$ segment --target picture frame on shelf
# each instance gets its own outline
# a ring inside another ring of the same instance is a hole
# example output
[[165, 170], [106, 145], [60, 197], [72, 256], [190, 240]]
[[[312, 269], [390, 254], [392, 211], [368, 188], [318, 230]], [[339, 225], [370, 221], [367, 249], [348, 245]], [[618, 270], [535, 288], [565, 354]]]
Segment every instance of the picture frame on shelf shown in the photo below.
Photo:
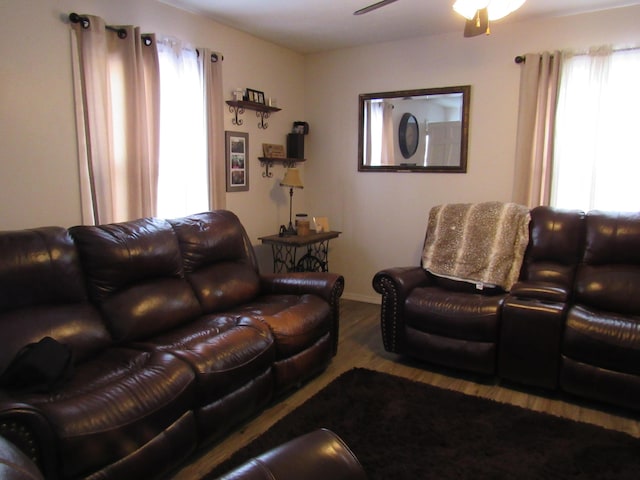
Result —
[[248, 133], [243, 132], [225, 131], [226, 187], [227, 192], [249, 191], [249, 152]]
[[264, 157], [269, 158], [277, 158], [282, 159], [286, 158], [285, 150], [283, 145], [263, 143], [263, 153]]
[[264, 92], [248, 88], [246, 89], [247, 97], [248, 101], [261, 104], [264, 105], [265, 101]]
[[324, 216], [320, 216], [316, 217], [314, 215], [313, 220], [316, 233], [330, 232], [328, 217]]

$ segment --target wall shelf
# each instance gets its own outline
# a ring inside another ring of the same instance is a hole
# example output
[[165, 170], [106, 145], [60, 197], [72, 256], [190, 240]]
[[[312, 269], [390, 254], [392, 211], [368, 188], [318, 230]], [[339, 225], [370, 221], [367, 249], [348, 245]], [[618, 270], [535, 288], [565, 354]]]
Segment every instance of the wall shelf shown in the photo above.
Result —
[[268, 170], [273, 167], [274, 163], [282, 163], [286, 168], [290, 168], [295, 167], [296, 163], [305, 162], [307, 159], [289, 158], [260, 157], [258, 157], [261, 165], [265, 170], [262, 174], [263, 177], [268, 178], [272, 177], [273, 173]]
[[280, 111], [280, 108], [265, 105], [260, 103], [247, 101], [241, 101], [227, 100], [226, 102], [229, 107], [229, 111], [235, 115], [231, 122], [235, 125], [242, 125], [244, 121], [238, 117], [243, 114], [244, 114], [245, 110], [254, 110], [257, 116], [260, 120], [258, 124], [258, 128], [264, 129], [268, 128], [268, 124], [264, 120], [269, 118], [271, 114]]

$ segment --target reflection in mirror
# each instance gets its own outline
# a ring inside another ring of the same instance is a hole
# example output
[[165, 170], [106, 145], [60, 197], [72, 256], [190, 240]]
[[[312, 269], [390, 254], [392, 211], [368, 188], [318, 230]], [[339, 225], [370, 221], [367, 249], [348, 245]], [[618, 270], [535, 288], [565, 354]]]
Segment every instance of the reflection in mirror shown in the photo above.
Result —
[[359, 95], [359, 159], [358, 170], [363, 171], [392, 171], [447, 172], [466, 173], [470, 86], [449, 87], [364, 94]]

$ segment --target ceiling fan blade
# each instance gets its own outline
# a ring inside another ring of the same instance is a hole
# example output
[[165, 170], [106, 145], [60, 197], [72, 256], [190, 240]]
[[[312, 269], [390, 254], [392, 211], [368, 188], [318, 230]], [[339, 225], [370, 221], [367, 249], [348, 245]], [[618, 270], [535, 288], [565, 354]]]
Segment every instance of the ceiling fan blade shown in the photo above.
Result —
[[472, 20], [466, 20], [464, 31], [464, 37], [471, 37], [480, 35], [485, 33], [490, 34], [489, 26], [488, 13], [488, 8], [484, 8], [478, 10]]
[[378, 2], [358, 10], [354, 12], [354, 15], [361, 15], [382, 7], [389, 4], [393, 3], [398, 0], [383, 0]]

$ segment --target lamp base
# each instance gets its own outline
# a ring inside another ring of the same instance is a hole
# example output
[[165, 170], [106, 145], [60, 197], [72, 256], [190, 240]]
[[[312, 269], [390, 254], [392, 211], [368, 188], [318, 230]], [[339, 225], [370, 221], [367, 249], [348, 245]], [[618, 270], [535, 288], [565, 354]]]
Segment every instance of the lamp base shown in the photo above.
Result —
[[284, 229], [283, 235], [286, 236], [296, 236], [297, 234], [298, 233], [290, 221], [285, 231]]

